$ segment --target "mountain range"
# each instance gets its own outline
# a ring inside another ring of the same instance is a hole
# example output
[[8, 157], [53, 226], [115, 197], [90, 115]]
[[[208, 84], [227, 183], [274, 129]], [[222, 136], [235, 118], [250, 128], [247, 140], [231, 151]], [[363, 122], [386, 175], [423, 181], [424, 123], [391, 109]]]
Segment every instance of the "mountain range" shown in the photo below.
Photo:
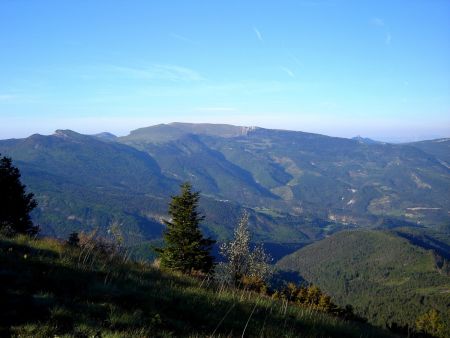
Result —
[[106, 233], [108, 228], [114, 224], [122, 228], [129, 243], [160, 238], [170, 196], [176, 194], [180, 183], [188, 181], [202, 193], [202, 209], [206, 216], [204, 230], [210, 235], [221, 240], [228, 238], [243, 210], [250, 212], [250, 223], [255, 240], [271, 243], [310, 243], [342, 229], [367, 227], [372, 228], [418, 227], [446, 236], [450, 231], [450, 138], [405, 144], [382, 143], [361, 138], [347, 139], [302, 132], [227, 125], [205, 124], [171, 123], [133, 130], [128, 136], [120, 137], [107, 133], [84, 135], [68, 130], [57, 130], [53, 135], [45, 136], [36, 134], [24, 139], [0, 140], [0, 154], [11, 156], [23, 175], [23, 181], [36, 196], [39, 206], [32, 216], [40, 224], [44, 233], [65, 237], [71, 232], [99, 228]]
[[304, 281], [318, 285], [341, 305], [352, 304], [358, 314], [379, 326], [407, 325], [412, 328], [417, 317], [431, 309], [438, 309], [445, 318], [449, 301], [450, 279], [450, 138], [402, 144], [389, 144], [360, 137], [347, 139], [302, 132], [226, 125], [171, 123], [138, 129], [121, 138], [107, 132], [94, 135], [83, 135], [70, 130], [59, 130], [48, 136], [36, 134], [23, 139], [0, 140], [0, 154], [11, 157], [22, 174], [22, 181], [35, 196], [39, 204], [32, 217], [41, 226], [42, 234], [66, 239], [70, 233], [96, 231], [107, 237], [113, 227], [120, 230], [125, 242], [136, 256], [152, 258], [148, 243], [160, 243], [170, 197], [178, 193], [180, 184], [188, 180], [197, 191], [201, 191], [200, 208], [206, 217], [202, 227], [205, 234], [221, 242], [229, 238], [243, 212], [248, 211], [250, 229], [253, 242], [264, 242], [265, 248], [272, 256], [282, 280]]

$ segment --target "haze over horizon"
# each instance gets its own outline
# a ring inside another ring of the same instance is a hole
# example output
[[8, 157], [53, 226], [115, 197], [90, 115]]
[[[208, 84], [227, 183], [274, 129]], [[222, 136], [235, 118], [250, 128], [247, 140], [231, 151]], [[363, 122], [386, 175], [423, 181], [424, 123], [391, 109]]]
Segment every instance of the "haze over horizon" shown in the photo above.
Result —
[[389, 142], [412, 141], [450, 136], [450, 41], [449, 1], [383, 1], [371, 2], [327, 0], [280, 1], [275, 4], [232, 1], [224, 3], [170, 1], [158, 4], [141, 1], [131, 3], [104, 1], [31, 1], [0, 2], [0, 139], [26, 137], [35, 133], [50, 134], [57, 129], [71, 129], [81, 133], [90, 134], [106, 131], [122, 136], [137, 128], [172, 122], [221, 123], [303, 131], [343, 137], [361, 136]]
[[[263, 127], [255, 125], [240, 125], [223, 123], [193, 122], [173, 121], [175, 122], [161, 123], [162, 124], [168, 125], [180, 123], [185, 124], [183, 123], [222, 125], [228, 125], [240, 127], [261, 128], [267, 129], [282, 130], [303, 132], [316, 134], [334, 137], [351, 138], [361, 137], [370, 139], [376, 141], [392, 143], [404, 143], [437, 139], [448, 139], [448, 137], [441, 137], [441, 136], [430, 138], [417, 136], [413, 138], [397, 137], [372, 138], [365, 135], [357, 134], [349, 136], [343, 136], [329, 135], [322, 133], [317, 133], [305, 130], [300, 130], [284, 128], [279, 128]], [[122, 133], [115, 133], [108, 130], [102, 130], [92, 129], [91, 131], [85, 132], [71, 128], [56, 128], [52, 131], [36, 132], [19, 137], [0, 138], [0, 140], [26, 138], [36, 134], [47, 136], [56, 134], [59, 131], [69, 130], [81, 134], [94, 136], [105, 133], [112, 134], [113, 136], [120, 137], [129, 136], [133, 130], [157, 126], [161, 124], [155, 124], [157, 125], [140, 126]]]

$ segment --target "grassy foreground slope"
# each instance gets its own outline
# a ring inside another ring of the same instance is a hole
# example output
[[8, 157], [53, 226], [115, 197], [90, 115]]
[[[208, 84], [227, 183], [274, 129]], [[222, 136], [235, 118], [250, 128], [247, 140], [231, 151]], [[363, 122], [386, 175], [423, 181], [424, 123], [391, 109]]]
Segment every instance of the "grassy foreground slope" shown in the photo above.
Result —
[[277, 264], [280, 269], [297, 271], [305, 279], [316, 284], [335, 299], [340, 304], [352, 304], [357, 312], [366, 317], [373, 323], [383, 325], [395, 322], [399, 324], [413, 326], [416, 318], [431, 308], [437, 309], [447, 321], [447, 327], [450, 323], [450, 277], [436, 266], [435, 256], [431, 250], [425, 250], [392, 233], [381, 231], [371, 231], [360, 230], [342, 232], [303, 248], [281, 260]]
[[218, 289], [207, 282], [162, 271], [143, 263], [111, 261], [49, 239], [37, 240], [22, 237], [12, 240], [0, 237], [0, 298], [2, 302], [2, 315], [0, 319], [0, 336], [43, 337], [57, 336], [72, 337], [107, 337], [210, 336], [241, 336], [254, 337], [377, 337], [390, 336], [387, 332], [372, 327], [366, 324], [352, 323], [304, 308], [279, 302], [249, 292]]

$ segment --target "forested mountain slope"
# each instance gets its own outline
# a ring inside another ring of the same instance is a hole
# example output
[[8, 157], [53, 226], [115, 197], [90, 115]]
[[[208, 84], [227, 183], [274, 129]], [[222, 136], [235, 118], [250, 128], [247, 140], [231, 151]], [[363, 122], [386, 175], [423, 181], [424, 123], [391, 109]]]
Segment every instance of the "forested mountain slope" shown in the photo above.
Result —
[[71, 231], [89, 231], [97, 227], [104, 229], [114, 223], [119, 225], [126, 224], [127, 228], [126, 235], [130, 240], [143, 234], [147, 237], [159, 237], [162, 227], [156, 218], [146, 217], [146, 213], [164, 214], [165, 202], [160, 199], [168, 193], [175, 192], [176, 183], [163, 175], [158, 165], [151, 156], [119, 143], [104, 142], [92, 137], [61, 129], [51, 136], [33, 135], [26, 139], [1, 141], [0, 152], [12, 157], [16, 165], [20, 168], [23, 178], [29, 189], [35, 193], [39, 206], [34, 215], [36, 222], [42, 225], [44, 232], [66, 237]]
[[330, 293], [341, 305], [352, 304], [357, 312], [367, 317], [373, 323], [384, 326], [393, 322], [403, 325], [413, 326], [416, 318], [423, 313], [432, 308], [439, 310], [442, 316], [448, 323], [450, 311], [450, 268], [448, 260], [443, 266], [441, 258], [437, 257], [433, 251], [414, 245], [406, 239], [390, 232], [382, 231], [354, 230], [356, 231], [344, 231], [307, 246], [292, 254], [285, 257], [276, 264], [281, 271], [295, 271], [305, 279]]
[[161, 220], [166, 214], [168, 199], [183, 181], [190, 181], [195, 189], [202, 191], [202, 208], [207, 217], [204, 226], [205, 231], [217, 238], [227, 238], [244, 208], [250, 213], [250, 224], [257, 240], [282, 243], [308, 243], [345, 228], [364, 227], [422, 227], [444, 237], [450, 235], [450, 171], [441, 158], [428, 149], [436, 145], [440, 148], [446, 142], [430, 143], [424, 151], [414, 144], [398, 145], [380, 143], [368, 144], [353, 140], [301, 132], [223, 125], [173, 123], [139, 129], [119, 138], [107, 133], [89, 136], [65, 130], [49, 136], [33, 135], [25, 139], [0, 141], [0, 153], [11, 156], [22, 172], [24, 182], [36, 195], [40, 206], [33, 216], [45, 232], [65, 237], [72, 230], [92, 229], [99, 226], [104, 230], [114, 224], [123, 228], [129, 237], [140, 240], [159, 238], [162, 229]]
[[[294, 215], [311, 213], [320, 218], [346, 224], [369, 225], [391, 225], [390, 218], [416, 224], [444, 225], [449, 223], [450, 187], [450, 170], [432, 153], [423, 151], [412, 145], [395, 145], [383, 143], [366, 144], [359, 141], [300, 132], [266, 129], [254, 127], [240, 127], [219, 125], [174, 123], [140, 129], [118, 140], [151, 154], [158, 162], [165, 173], [174, 173], [178, 178], [198, 182], [203, 192], [276, 211], [286, 211]], [[231, 190], [232, 184], [238, 184], [241, 194]], [[185, 154], [185, 160], [179, 162], [173, 158], [180, 158], [180, 153]], [[239, 171], [226, 170], [233, 163]], [[236, 181], [239, 177], [247, 184], [243, 185]]]

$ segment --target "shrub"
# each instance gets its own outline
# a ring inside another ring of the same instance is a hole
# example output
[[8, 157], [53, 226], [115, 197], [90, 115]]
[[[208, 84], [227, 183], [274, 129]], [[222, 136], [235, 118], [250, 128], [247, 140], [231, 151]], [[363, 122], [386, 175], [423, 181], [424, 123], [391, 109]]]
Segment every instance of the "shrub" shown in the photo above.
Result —
[[252, 251], [250, 248], [250, 233], [248, 227], [248, 214], [245, 212], [234, 231], [234, 238], [229, 242], [223, 243], [220, 248], [221, 255], [225, 257], [226, 261], [219, 264], [220, 266], [217, 277], [220, 281], [234, 287], [243, 286], [254, 290], [259, 289], [267, 289], [267, 283], [272, 273], [272, 269], [270, 265], [271, 257], [265, 251], [262, 245], [257, 245]]
[[437, 337], [445, 337], [445, 326], [440, 316], [439, 312], [435, 309], [432, 309], [417, 318], [416, 323], [416, 329], [420, 332], [431, 335]]

